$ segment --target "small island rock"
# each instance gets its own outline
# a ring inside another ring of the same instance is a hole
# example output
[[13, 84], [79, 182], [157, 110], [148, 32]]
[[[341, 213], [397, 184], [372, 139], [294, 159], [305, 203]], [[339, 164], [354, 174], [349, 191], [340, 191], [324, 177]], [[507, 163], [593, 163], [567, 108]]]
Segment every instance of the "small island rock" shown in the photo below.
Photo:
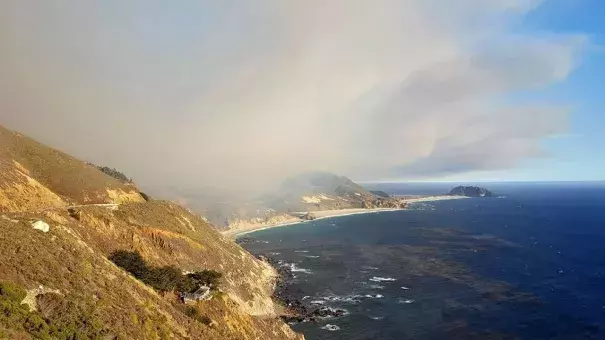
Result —
[[475, 197], [494, 197], [493, 193], [486, 189], [481, 187], [475, 186], [457, 186], [450, 191], [450, 195], [460, 196]]

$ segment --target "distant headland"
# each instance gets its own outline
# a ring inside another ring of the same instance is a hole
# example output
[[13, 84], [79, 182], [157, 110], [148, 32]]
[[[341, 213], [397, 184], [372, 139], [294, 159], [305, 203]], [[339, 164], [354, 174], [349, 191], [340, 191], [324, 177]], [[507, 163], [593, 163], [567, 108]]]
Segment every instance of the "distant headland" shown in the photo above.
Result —
[[476, 186], [457, 186], [451, 190], [449, 194], [453, 196], [479, 197], [493, 197], [494, 195], [492, 192], [484, 188]]

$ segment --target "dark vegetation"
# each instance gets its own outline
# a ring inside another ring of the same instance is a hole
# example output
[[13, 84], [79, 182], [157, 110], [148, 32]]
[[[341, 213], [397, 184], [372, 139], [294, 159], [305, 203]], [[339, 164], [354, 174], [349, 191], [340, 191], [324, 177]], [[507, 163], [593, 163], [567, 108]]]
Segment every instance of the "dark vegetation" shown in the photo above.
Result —
[[102, 172], [110, 176], [123, 182], [129, 183], [133, 181], [132, 180], [126, 176], [126, 175], [114, 168], [107, 167], [105, 166], [99, 166], [92, 164], [90, 165], [92, 165]]
[[449, 195], [454, 195], [472, 197], [492, 197], [495, 195], [488, 190], [484, 188], [476, 186], [457, 186], [450, 191]]
[[150, 201], [152, 198], [147, 194], [143, 192], [139, 192], [139, 193], [143, 198], [146, 201]]
[[191, 306], [186, 306], [184, 312], [184, 314], [193, 319], [205, 325], [209, 326], [212, 322], [212, 321], [208, 316], [202, 315], [197, 307]]
[[8, 282], [0, 282], [0, 339], [27, 338], [26, 334], [38, 339], [57, 339], [61, 340], [84, 339], [103, 339], [111, 336], [94, 314], [94, 307], [84, 305], [74, 301], [70, 301], [58, 294], [50, 293], [39, 295], [37, 301], [40, 311], [30, 311], [28, 305], [21, 303], [26, 296], [26, 291], [18, 285]]
[[129, 272], [138, 279], [159, 291], [164, 292], [175, 291], [181, 293], [193, 293], [201, 286], [205, 285], [210, 287], [215, 290], [219, 287], [220, 281], [222, 274], [213, 270], [205, 270], [187, 274], [182, 274], [181, 270], [173, 266], [154, 267], [147, 264], [138, 251], [131, 251], [119, 250], [112, 253], [109, 257], [110, 260], [120, 267]]

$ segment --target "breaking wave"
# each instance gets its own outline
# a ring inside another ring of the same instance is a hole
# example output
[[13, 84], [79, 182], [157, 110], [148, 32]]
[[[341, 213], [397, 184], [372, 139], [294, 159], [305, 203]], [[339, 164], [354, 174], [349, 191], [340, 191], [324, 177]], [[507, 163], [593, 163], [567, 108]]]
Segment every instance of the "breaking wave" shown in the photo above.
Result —
[[312, 274], [312, 271], [308, 269], [298, 267], [297, 264], [293, 263], [284, 263], [280, 266], [289, 268], [291, 272], [298, 272], [308, 274]]
[[378, 277], [374, 276], [373, 278], [369, 279], [369, 281], [378, 282], [389, 282], [396, 281], [396, 279], [388, 277]]
[[402, 304], [410, 304], [415, 302], [415, 300], [411, 299], [399, 299], [397, 302], [397, 303]]
[[320, 328], [326, 330], [331, 331], [336, 331], [340, 330], [340, 327], [336, 325], [331, 324], [327, 324], [324, 326]]

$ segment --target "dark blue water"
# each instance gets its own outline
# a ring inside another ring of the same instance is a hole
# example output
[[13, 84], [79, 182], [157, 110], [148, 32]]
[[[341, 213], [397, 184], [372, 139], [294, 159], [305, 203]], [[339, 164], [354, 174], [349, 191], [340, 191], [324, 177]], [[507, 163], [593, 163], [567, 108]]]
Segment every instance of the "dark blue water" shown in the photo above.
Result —
[[[517, 184], [516, 183], [483, 185], [502, 197], [435, 202], [404, 211], [349, 216], [315, 221], [294, 226], [262, 231], [249, 235], [263, 242], [245, 245], [251, 252], [261, 254], [271, 253], [284, 264], [295, 264], [296, 278], [288, 288], [290, 294], [298, 296], [308, 305], [313, 302], [349, 311], [347, 316], [292, 326], [312, 339], [605, 339], [605, 185], [600, 183]], [[449, 184], [417, 185], [413, 187], [402, 185], [380, 185], [380, 189], [399, 194], [432, 194], [447, 191]], [[325, 329], [327, 324], [337, 326], [338, 330]]]

